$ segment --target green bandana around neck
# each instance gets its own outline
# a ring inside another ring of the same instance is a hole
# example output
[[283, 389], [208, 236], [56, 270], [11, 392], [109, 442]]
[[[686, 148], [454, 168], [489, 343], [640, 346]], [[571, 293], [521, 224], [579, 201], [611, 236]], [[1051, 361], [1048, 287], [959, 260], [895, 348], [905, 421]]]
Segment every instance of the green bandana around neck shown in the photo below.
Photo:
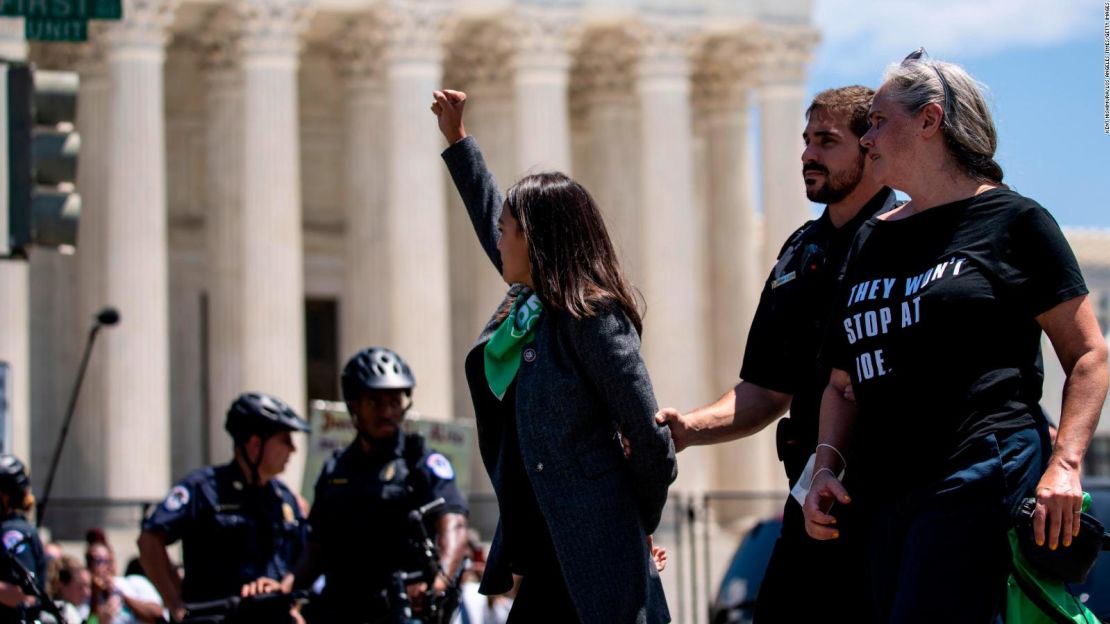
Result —
[[523, 347], [534, 340], [536, 324], [542, 312], [542, 305], [537, 295], [533, 293], [524, 300], [521, 306], [521, 296], [513, 302], [509, 314], [487, 342], [484, 349], [484, 369], [489, 387], [498, 400], [502, 400], [508, 388], [516, 376], [520, 366]]

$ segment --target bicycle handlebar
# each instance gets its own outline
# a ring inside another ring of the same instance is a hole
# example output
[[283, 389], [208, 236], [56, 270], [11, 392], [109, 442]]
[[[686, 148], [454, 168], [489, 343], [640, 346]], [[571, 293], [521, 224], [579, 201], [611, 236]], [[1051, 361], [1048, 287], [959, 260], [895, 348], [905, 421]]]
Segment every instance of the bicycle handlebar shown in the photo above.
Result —
[[414, 510], [409, 513], [409, 519], [414, 522], [421, 522], [426, 514], [435, 509], [443, 506], [447, 503], [443, 497], [440, 497]]
[[241, 618], [245, 621], [270, 621], [288, 613], [294, 602], [307, 598], [309, 594], [307, 590], [298, 590], [290, 593], [270, 593], [246, 597], [234, 596], [216, 600], [186, 604], [186, 615], [182, 622], [195, 622], [222, 621], [226, 618]]

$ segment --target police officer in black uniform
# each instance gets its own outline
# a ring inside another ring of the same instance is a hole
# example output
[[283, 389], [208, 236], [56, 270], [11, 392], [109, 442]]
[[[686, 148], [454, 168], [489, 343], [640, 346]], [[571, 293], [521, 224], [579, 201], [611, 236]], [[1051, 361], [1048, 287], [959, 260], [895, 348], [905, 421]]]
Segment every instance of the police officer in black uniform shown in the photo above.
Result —
[[[235, 442], [234, 459], [226, 465], [205, 467], [191, 473], [179, 482], [143, 522], [138, 544], [142, 563], [176, 621], [184, 617], [184, 604], [218, 600], [237, 595], [281, 590], [283, 580], [287, 587], [292, 581], [292, 571], [303, 550], [308, 528], [295, 495], [276, 476], [281, 473], [295, 448], [291, 433], [308, 431], [309, 424], [278, 398], [260, 393], [243, 393], [231, 404], [224, 426]], [[165, 546], [182, 539], [185, 574], [181, 582], [169, 560]]]
[[[306, 587], [324, 573], [325, 585], [319, 600], [314, 601], [315, 622], [345, 624], [377, 621], [388, 614], [386, 598], [393, 572], [421, 570], [423, 562], [409, 541], [415, 531], [409, 519], [410, 512], [441, 497], [447, 502], [424, 517], [425, 528], [438, 545], [440, 571], [434, 582], [434, 592], [443, 594], [461, 564], [467, 545], [467, 507], [456, 486], [454, 469], [444, 456], [427, 447], [421, 434], [405, 434], [400, 427], [412, 403], [411, 396], [416, 381], [410, 368], [400, 356], [386, 348], [365, 348], [349, 360], [342, 373], [342, 391], [358, 435], [346, 449], [336, 452], [324, 466], [318, 478], [309, 522], [311, 529], [307, 554], [297, 571], [295, 587]], [[409, 595], [418, 609], [428, 586], [419, 583], [409, 588]]]
[[17, 582], [15, 562], [34, 575], [34, 581], [40, 592], [44, 589], [46, 561], [41, 541], [33, 526], [27, 521], [27, 516], [34, 504], [30, 482], [24, 464], [15, 456], [8, 454], [0, 454], [0, 545], [9, 555], [0, 557], [0, 624], [27, 622], [33, 613], [24, 605], [27, 595]]
[[[874, 91], [860, 85], [819, 92], [806, 113], [807, 125], [803, 134], [802, 172], [809, 200], [828, 204], [820, 218], [805, 224], [786, 241], [765, 284], [749, 334], [738, 385], [714, 403], [684, 415], [669, 407], [660, 411], [656, 418], [670, 425], [677, 448], [725, 442], [757, 433], [789, 409], [791, 417], [780, 420], [777, 433], [778, 451], [793, 489], [817, 443], [819, 406], [831, 372], [818, 358], [826, 323], [836, 305], [834, 297], [839, 272], [856, 231], [868, 219], [895, 206], [895, 193], [874, 183], [867, 174], [866, 152], [858, 141], [869, 128], [868, 113]], [[866, 621], [870, 616], [861, 586], [864, 561], [857, 545], [840, 540], [819, 543], [806, 535], [800, 502], [789, 496], [784, 511], [782, 532], [758, 595], [754, 622]], [[835, 513], [842, 528], [851, 522], [846, 508]], [[814, 578], [811, 570], [824, 571]]]

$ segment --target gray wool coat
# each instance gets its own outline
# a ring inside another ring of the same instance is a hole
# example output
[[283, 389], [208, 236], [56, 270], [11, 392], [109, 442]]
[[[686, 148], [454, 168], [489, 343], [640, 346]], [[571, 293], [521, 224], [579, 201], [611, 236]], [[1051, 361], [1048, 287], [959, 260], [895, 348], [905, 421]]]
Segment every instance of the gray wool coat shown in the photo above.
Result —
[[[616, 304], [604, 307], [592, 318], [577, 320], [562, 311], [546, 308], [538, 321], [534, 341], [524, 355], [516, 382], [515, 409], [520, 454], [540, 511], [548, 527], [562, 575], [583, 624], [665, 623], [671, 621], [662, 586], [646, 545], [646, 537], [657, 529], [669, 486], [677, 476], [676, 454], [669, 430], [654, 423], [657, 406], [649, 376], [639, 353], [640, 338], [628, 317]], [[473, 137], [450, 146], [442, 155], [466, 206], [482, 246], [497, 270], [501, 270], [496, 227], [504, 202]], [[502, 519], [513, 515], [505, 510], [520, 502], [503, 497], [502, 415], [482, 374], [468, 370], [468, 380], [475, 405], [480, 453], [495, 490]], [[480, 591], [489, 594], [503, 593], [511, 588], [512, 552], [500, 522], [489, 555]], [[500, 321], [496, 313], [483, 329], [474, 350], [482, 349]], [[631, 443], [632, 455], [626, 460], [614, 435], [618, 428]], [[512, 298], [529, 292], [525, 286], [514, 285], [498, 309], [506, 309]]]

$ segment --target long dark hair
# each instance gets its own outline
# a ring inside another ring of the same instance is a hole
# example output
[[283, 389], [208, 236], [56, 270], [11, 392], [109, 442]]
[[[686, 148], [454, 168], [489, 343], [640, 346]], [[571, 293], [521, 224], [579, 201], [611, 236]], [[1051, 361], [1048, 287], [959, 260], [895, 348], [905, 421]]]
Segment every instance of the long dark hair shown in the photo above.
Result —
[[506, 191], [505, 206], [520, 225], [527, 240], [532, 279], [536, 292], [545, 305], [565, 311], [577, 319], [594, 316], [599, 306], [611, 301], [619, 305], [632, 322], [638, 333], [642, 333], [641, 316], [633, 290], [623, 272], [596, 202], [583, 186], [558, 171], [526, 176]]

